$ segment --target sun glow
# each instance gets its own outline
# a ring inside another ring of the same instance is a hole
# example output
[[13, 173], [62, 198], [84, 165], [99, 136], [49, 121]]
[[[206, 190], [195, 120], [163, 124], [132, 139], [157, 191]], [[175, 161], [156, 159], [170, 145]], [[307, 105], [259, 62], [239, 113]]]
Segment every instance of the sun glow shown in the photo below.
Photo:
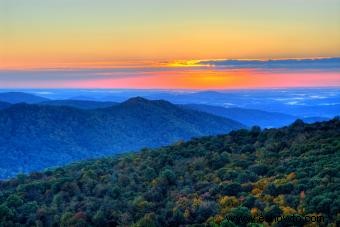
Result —
[[171, 67], [195, 67], [208, 66], [206, 65], [201, 64], [199, 63], [203, 60], [174, 60], [176, 61], [171, 61], [171, 62], [166, 64], [166, 66]]

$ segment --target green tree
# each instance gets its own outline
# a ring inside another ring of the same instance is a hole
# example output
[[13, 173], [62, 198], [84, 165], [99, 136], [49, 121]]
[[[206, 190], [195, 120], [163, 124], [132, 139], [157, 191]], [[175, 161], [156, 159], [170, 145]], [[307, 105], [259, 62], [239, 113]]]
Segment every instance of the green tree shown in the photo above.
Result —
[[163, 170], [160, 174], [159, 179], [162, 184], [168, 185], [172, 185], [176, 183], [176, 174], [170, 169], [167, 169]]
[[269, 207], [266, 207], [264, 213], [265, 220], [269, 221], [267, 222], [272, 222], [275, 218], [281, 216], [283, 212], [282, 211], [277, 205], [273, 205]]
[[2, 221], [6, 220], [6, 219], [11, 217], [13, 215], [11, 210], [4, 204], [0, 205], [0, 220]]
[[23, 204], [23, 200], [18, 195], [14, 194], [10, 195], [6, 200], [6, 203], [8, 207], [18, 207], [22, 205]]
[[155, 227], [159, 226], [157, 221], [156, 220], [156, 215], [154, 213], [150, 213], [148, 214], [147, 214], [137, 222], [134, 226], [137, 227]]

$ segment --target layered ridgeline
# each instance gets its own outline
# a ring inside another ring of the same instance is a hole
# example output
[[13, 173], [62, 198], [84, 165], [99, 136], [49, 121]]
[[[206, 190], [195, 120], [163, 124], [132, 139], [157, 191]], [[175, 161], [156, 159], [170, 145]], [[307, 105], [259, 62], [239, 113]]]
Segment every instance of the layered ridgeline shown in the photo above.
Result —
[[[171, 100], [183, 107], [209, 113], [231, 119], [250, 127], [256, 125], [260, 126], [264, 128], [281, 127], [290, 124], [297, 119], [301, 119], [305, 122], [311, 123], [328, 120], [340, 114], [340, 109], [337, 103], [338, 97], [336, 91], [328, 90], [328, 93], [333, 93], [332, 97], [325, 98], [329, 95], [320, 90], [322, 99], [317, 98], [314, 94], [316, 91], [307, 95], [296, 89], [296, 94], [292, 96], [292, 94], [283, 92], [271, 94], [268, 90], [264, 93], [260, 91], [251, 94], [251, 96], [240, 93], [223, 93], [211, 91], [189, 93], [185, 94], [179, 93], [154, 93], [153, 95], [143, 92], [140, 94], [151, 99], [158, 99]], [[54, 91], [49, 94], [53, 100], [38, 96], [34, 94], [19, 92], [12, 92], [0, 93], [0, 109], [7, 108], [9, 104], [20, 103], [32, 103], [41, 105], [66, 106], [82, 109], [93, 109], [110, 107], [119, 104], [113, 100], [121, 102], [139, 93], [131, 91], [125, 91], [117, 96], [92, 97], [89, 93], [85, 93], [89, 96], [71, 96], [75, 91], [58, 91], [61, 93]], [[293, 103], [297, 100], [304, 100], [303, 104], [294, 105], [288, 103]], [[34, 93], [43, 94], [43, 91], [36, 91]], [[286, 99], [287, 104], [279, 103]], [[85, 91], [78, 91], [76, 92], [80, 93]], [[69, 95], [63, 95], [64, 92]]]
[[156, 147], [173, 143], [179, 140], [185, 140], [195, 137], [225, 133], [245, 126], [237, 122], [220, 117], [201, 112], [183, 109], [165, 101], [151, 101], [140, 98], [133, 98], [125, 102], [108, 108], [85, 110], [62, 106], [16, 104], [0, 111], [0, 178], [6, 178], [21, 172], [28, 172], [34, 170], [41, 170], [45, 168], [61, 165], [72, 161], [91, 158], [121, 152], [136, 150], [146, 147]]
[[325, 121], [331, 118], [319, 117], [299, 117], [291, 115], [275, 112], [271, 112], [260, 110], [243, 108], [235, 107], [230, 107], [226, 108], [221, 106], [216, 106], [201, 104], [187, 104], [181, 106], [191, 109], [205, 112], [219, 116], [232, 119], [236, 121], [241, 122], [248, 126], [259, 126], [263, 128], [283, 127], [292, 123], [297, 119], [301, 119], [307, 123], [312, 123], [320, 121]]
[[5, 102], [13, 104], [18, 103], [27, 103], [31, 104], [44, 102], [49, 101], [49, 99], [32, 94], [23, 92], [3, 92], [5, 93], [0, 93], [0, 102]]
[[[336, 119], [326, 122], [307, 125], [300, 121], [281, 129], [267, 129], [263, 131], [257, 128], [235, 131], [227, 135], [200, 138], [159, 149], [144, 149], [140, 152], [92, 161], [88, 161], [28, 176], [21, 175], [14, 179], [0, 183], [0, 222], [3, 226], [22, 225], [55, 226], [169, 226], [204, 224], [211, 226], [248, 226], [244, 223], [228, 223], [224, 218], [236, 216], [241, 217], [263, 215], [268, 225], [273, 223], [273, 217], [284, 215], [322, 215], [325, 219], [321, 226], [332, 223], [336, 226], [337, 215], [340, 211], [340, 190], [339, 186], [340, 172], [340, 119]], [[276, 226], [304, 226], [301, 222], [280, 222]]]
[[119, 104], [115, 102], [103, 102], [88, 100], [77, 100], [67, 99], [65, 100], [52, 100], [40, 103], [39, 104], [43, 105], [62, 106], [67, 106], [82, 109], [91, 109], [106, 108], [117, 105]]
[[227, 108], [219, 106], [206, 105], [202, 104], [186, 104], [188, 105], [183, 105], [183, 107], [196, 110], [201, 111], [228, 118], [241, 122], [248, 126], [253, 126], [255, 125], [263, 127], [263, 128], [280, 127], [293, 123], [298, 117], [293, 116], [286, 114], [253, 109], [239, 108], [233, 107]]

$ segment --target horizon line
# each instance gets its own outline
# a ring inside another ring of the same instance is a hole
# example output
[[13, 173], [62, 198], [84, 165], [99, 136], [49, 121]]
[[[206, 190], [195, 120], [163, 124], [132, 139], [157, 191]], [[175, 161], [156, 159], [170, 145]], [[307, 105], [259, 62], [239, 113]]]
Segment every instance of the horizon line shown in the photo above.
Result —
[[64, 87], [66, 88], [60, 87], [45, 87], [47, 88], [41, 87], [20, 87], [4, 88], [0, 87], [0, 91], [9, 90], [141, 90], [146, 91], [151, 90], [158, 91], [156, 90], [163, 91], [177, 91], [181, 90], [182, 91], [218, 91], [239, 90], [270, 90], [291, 89], [340, 89], [340, 86], [336, 85], [332, 86], [303, 86], [281, 87], [259, 87], [255, 88], [255, 87], [233, 88], [204, 88], [200, 89], [182, 88], [94, 88], [88, 87], [90, 88], [82, 87]]
[[232, 62], [236, 61], [241, 63], [250, 62], [264, 63], [269, 62], [292, 61], [296, 61], [296, 63], [300, 63], [304, 60], [310, 61], [325, 60], [340, 60], [340, 55], [338, 56], [326, 56], [304, 57], [260, 58], [217, 58], [197, 59], [193, 58], [183, 59], [176, 59], [168, 60], [170, 59], [148, 60], [115, 60], [93, 61], [65, 62], [54, 62], [46, 63], [46, 67], [37, 64], [33, 64], [21, 65], [15, 66], [15, 64], [2, 66], [0, 64], [0, 71], [16, 71], [45, 70], [88, 69], [114, 69], [125, 68], [136, 69], [150, 67], [169, 68], [196, 67], [211, 67], [217, 65], [207, 64], [207, 62]]

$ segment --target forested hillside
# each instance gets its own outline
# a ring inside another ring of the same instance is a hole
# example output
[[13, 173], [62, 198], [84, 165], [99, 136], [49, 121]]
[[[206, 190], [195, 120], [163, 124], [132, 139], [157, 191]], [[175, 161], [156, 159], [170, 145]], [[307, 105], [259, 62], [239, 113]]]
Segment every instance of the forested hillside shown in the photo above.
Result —
[[107, 108], [91, 110], [85, 110], [63, 106], [17, 104], [0, 111], [0, 163], [0, 179], [7, 178], [21, 172], [27, 172], [39, 170], [49, 167], [59, 166], [74, 161], [118, 153], [138, 150], [144, 147], [157, 147], [170, 144], [180, 140], [187, 140], [193, 137], [222, 134], [245, 126], [235, 121], [201, 112], [183, 109], [166, 101], [151, 101], [140, 98], [133, 98], [123, 103]]
[[241, 223], [230, 223], [225, 220], [226, 215], [252, 215], [263, 214], [267, 224], [282, 226], [302, 226], [304, 223], [273, 223], [273, 217], [281, 215], [323, 215], [325, 219], [321, 226], [339, 223], [340, 201], [340, 122], [338, 118], [331, 121], [309, 125], [297, 120], [292, 126], [277, 129], [268, 129], [263, 131], [255, 127], [250, 130], [234, 131], [226, 135], [200, 138], [157, 149], [144, 149], [138, 153], [134, 153], [75, 164], [41, 173], [34, 173], [29, 176], [20, 175], [13, 180], [0, 182], [0, 221], [3, 226], [21, 225], [54, 226], [137, 226], [177, 226], [181, 225], [210, 226], [247, 226]]

